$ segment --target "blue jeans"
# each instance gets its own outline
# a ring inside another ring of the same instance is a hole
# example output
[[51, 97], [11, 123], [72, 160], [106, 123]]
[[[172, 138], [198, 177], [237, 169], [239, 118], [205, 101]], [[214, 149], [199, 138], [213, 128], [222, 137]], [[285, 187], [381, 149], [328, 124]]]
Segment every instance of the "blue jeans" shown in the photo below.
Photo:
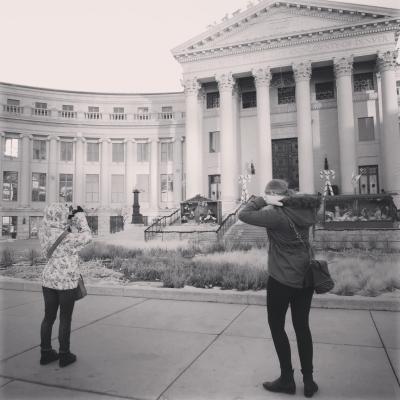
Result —
[[66, 353], [70, 351], [70, 342], [71, 322], [75, 301], [76, 293], [76, 289], [58, 290], [45, 287], [42, 287], [45, 309], [45, 315], [41, 325], [41, 351], [47, 351], [52, 349], [51, 340], [52, 332], [52, 328], [57, 316], [58, 308], [60, 308], [59, 338], [59, 352]]

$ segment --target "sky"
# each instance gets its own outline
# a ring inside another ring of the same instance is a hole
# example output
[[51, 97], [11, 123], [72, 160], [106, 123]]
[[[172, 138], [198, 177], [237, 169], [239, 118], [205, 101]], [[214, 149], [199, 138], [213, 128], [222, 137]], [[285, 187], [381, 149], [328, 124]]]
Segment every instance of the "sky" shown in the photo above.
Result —
[[[173, 48], [206, 31], [208, 25], [239, 9], [246, 9], [249, 0], [57, 0], [0, 0], [0, 81], [24, 85], [58, 89], [103, 92], [146, 93], [183, 91], [180, 82], [182, 74], [180, 65], [170, 53]], [[400, 0], [341, 0], [357, 4], [376, 5], [400, 9]]]

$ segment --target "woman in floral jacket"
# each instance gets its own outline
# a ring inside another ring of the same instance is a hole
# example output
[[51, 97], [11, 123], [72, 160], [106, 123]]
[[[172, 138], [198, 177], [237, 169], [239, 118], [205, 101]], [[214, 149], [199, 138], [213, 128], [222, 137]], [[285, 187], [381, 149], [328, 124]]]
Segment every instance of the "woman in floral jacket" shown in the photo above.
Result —
[[[72, 314], [74, 306], [79, 277], [79, 259], [78, 252], [91, 241], [91, 232], [83, 212], [77, 212], [69, 219], [69, 209], [67, 205], [59, 203], [53, 203], [46, 207], [43, 220], [39, 230], [39, 238], [42, 249], [45, 256], [60, 235], [67, 230], [68, 233], [55, 249], [44, 268], [42, 276], [42, 286], [45, 308], [45, 315], [41, 325], [41, 355], [40, 364], [44, 365], [59, 359], [59, 367], [64, 367], [76, 361], [76, 356], [70, 352], [70, 338]], [[57, 315], [58, 308], [60, 308], [59, 338], [59, 354], [53, 349], [51, 344], [52, 328]]]

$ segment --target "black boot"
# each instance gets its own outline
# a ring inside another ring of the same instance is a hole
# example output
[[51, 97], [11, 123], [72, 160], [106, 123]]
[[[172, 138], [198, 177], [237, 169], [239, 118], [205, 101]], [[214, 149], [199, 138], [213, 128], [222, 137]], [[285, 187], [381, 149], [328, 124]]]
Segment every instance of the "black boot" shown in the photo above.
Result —
[[313, 379], [313, 375], [311, 374], [305, 374], [303, 375], [304, 389], [304, 396], [308, 398], [313, 397], [313, 396], [318, 390], [318, 386], [314, 380]]
[[77, 358], [73, 353], [69, 352], [65, 353], [60, 353], [59, 366], [61, 367], [65, 367], [75, 362]]
[[282, 371], [280, 377], [274, 381], [270, 382], [264, 382], [263, 385], [264, 389], [272, 392], [276, 392], [290, 394], [295, 394], [296, 388], [295, 382], [293, 376], [293, 370], [288, 371]]
[[59, 355], [54, 349], [50, 349], [50, 350], [41, 351], [40, 365], [46, 365], [50, 363], [59, 359]]

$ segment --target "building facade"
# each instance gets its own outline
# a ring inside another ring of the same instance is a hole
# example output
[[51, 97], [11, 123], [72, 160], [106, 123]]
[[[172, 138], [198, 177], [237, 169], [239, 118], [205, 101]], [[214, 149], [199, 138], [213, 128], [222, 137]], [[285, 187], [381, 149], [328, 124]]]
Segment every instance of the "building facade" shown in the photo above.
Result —
[[[44, 205], [49, 202], [61, 200], [82, 205], [87, 210], [90, 224], [100, 234], [120, 229], [132, 203], [132, 189], [140, 189], [141, 212], [151, 218], [178, 206], [181, 200], [199, 194], [222, 201], [224, 210], [229, 211], [240, 198], [239, 175], [250, 175], [249, 192], [257, 194], [262, 192], [267, 181], [273, 177], [286, 179], [292, 188], [311, 193], [321, 191], [320, 173], [326, 158], [335, 175], [333, 182], [338, 193], [361, 193], [400, 192], [400, 144], [399, 121], [400, 75], [396, 61], [400, 14], [398, 10], [325, 1], [278, 2], [262, 1], [238, 12], [209, 27], [206, 32], [172, 50], [173, 55], [182, 66], [184, 92], [159, 94], [118, 94], [74, 92], [26, 87], [8, 84], [0, 84], [1, 179], [2, 191], [0, 216], [3, 236], [29, 237], [35, 235]], [[358, 182], [352, 178], [360, 174]]]

